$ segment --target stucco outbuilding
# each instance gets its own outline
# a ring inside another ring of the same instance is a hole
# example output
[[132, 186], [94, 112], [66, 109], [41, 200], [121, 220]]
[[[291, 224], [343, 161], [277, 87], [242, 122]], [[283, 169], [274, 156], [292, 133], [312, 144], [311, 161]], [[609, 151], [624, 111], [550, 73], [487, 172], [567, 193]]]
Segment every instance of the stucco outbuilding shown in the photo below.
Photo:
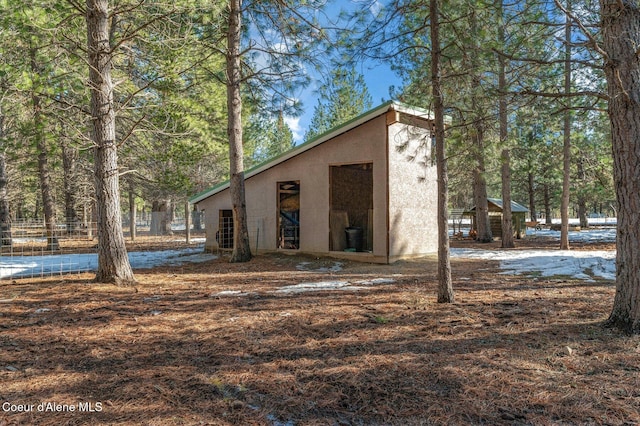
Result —
[[[432, 117], [427, 111], [396, 102], [388, 102], [281, 155], [246, 172], [245, 177], [246, 201], [251, 248], [253, 252], [278, 251], [295, 252], [390, 264], [398, 259], [424, 256], [437, 253], [437, 191], [435, 159], [432, 155]], [[206, 237], [205, 249], [213, 251], [232, 248], [233, 234], [232, 208], [228, 182], [223, 182], [191, 198], [199, 210], [204, 210]]]

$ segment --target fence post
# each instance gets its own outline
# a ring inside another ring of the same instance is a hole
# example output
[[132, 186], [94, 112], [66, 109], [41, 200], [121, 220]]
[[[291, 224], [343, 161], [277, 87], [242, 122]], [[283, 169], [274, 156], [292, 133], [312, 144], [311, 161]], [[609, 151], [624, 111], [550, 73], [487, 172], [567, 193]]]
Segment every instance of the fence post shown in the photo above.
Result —
[[133, 184], [130, 180], [129, 195], [129, 210], [130, 232], [130, 238], [132, 242], [136, 240], [136, 222], [137, 220], [136, 215], [135, 194], [133, 188]]
[[185, 203], [185, 224], [186, 244], [190, 244], [191, 242], [190, 227], [190, 204], [187, 200]]

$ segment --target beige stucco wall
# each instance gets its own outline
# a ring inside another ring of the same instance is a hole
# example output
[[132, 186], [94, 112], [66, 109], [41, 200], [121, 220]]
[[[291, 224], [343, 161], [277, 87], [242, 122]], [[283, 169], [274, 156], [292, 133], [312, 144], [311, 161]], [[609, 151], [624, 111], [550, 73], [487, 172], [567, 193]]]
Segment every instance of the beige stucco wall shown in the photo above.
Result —
[[398, 122], [389, 127], [389, 256], [391, 261], [407, 257], [414, 257], [437, 253], [437, 177], [435, 164], [431, 163], [431, 147], [430, 132], [425, 129]]
[[[386, 116], [382, 115], [359, 126], [346, 133], [323, 143], [245, 181], [249, 232], [251, 248], [255, 252], [257, 239], [259, 250], [277, 250], [277, 182], [290, 181], [300, 181], [300, 252], [323, 254], [329, 254], [329, 166], [360, 163], [373, 163], [373, 220], [374, 224], [373, 253], [353, 253], [344, 255], [374, 261], [386, 261], [387, 188], [386, 183], [387, 172], [386, 151]], [[218, 225], [218, 210], [223, 209], [231, 209], [229, 190], [227, 189], [198, 203], [198, 209], [205, 209], [205, 224], [207, 231], [207, 247], [213, 246], [215, 233]]]

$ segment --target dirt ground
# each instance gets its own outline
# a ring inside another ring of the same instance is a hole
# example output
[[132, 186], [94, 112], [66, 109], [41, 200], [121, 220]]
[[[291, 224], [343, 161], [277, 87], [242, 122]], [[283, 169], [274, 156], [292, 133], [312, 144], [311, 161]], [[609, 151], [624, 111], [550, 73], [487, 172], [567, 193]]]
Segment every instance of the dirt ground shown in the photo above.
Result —
[[[92, 283], [90, 274], [34, 280], [0, 281], [0, 425], [459, 425], [640, 425], [640, 339], [602, 326], [611, 308], [615, 289], [611, 281], [586, 282], [565, 277], [500, 275], [497, 261], [452, 260], [455, 304], [436, 304], [435, 260], [427, 259], [382, 266], [300, 256], [262, 255], [245, 264], [230, 264], [226, 258], [175, 267], [136, 271], [137, 287], [125, 288]], [[554, 242], [534, 238], [517, 242], [519, 249], [555, 246]], [[299, 284], [320, 287], [340, 281], [341, 289], [302, 292]], [[478, 246], [468, 241], [452, 241], [452, 246], [467, 247]], [[609, 245], [577, 246], [573, 249], [613, 248]], [[496, 249], [500, 242], [480, 246]]]

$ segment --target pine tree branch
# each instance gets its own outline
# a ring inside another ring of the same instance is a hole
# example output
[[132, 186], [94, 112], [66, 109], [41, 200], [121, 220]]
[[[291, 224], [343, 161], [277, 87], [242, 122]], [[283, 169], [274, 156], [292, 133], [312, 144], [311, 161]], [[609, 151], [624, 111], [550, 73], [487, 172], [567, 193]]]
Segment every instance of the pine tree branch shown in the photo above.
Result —
[[122, 146], [131, 136], [135, 131], [135, 130], [142, 121], [146, 118], [146, 114], [143, 114], [139, 119], [134, 122], [134, 124], [130, 127], [128, 131], [117, 145], [118, 148]]
[[[529, 58], [513, 55], [503, 51], [496, 48], [492, 48], [491, 51], [511, 61], [514, 61], [526, 63], [531, 63], [543, 65], [551, 65], [562, 64], [566, 61], [563, 57], [562, 59], [549, 60], [534, 58]], [[576, 59], [572, 59], [571, 62], [577, 64], [589, 67], [595, 69], [604, 69], [603, 65], [598, 65], [591, 61]]]
[[525, 89], [525, 90], [514, 92], [512, 93], [519, 95], [529, 95], [547, 98], [561, 99], [562, 98], [571, 98], [588, 96], [589, 97], [595, 97], [602, 100], [607, 100], [609, 99], [607, 95], [603, 93], [595, 91], [587, 91], [589, 90], [574, 92], [567, 93], [557, 92], [549, 92], [537, 91], [530, 89]]
[[603, 58], [608, 59], [608, 55], [599, 45], [599, 44], [593, 35], [585, 26], [579, 18], [575, 16], [572, 12], [566, 9], [558, 0], [554, 0], [554, 2], [558, 8], [570, 18], [574, 22], [589, 41], [588, 46], [591, 47], [600, 54], [601, 54]]

